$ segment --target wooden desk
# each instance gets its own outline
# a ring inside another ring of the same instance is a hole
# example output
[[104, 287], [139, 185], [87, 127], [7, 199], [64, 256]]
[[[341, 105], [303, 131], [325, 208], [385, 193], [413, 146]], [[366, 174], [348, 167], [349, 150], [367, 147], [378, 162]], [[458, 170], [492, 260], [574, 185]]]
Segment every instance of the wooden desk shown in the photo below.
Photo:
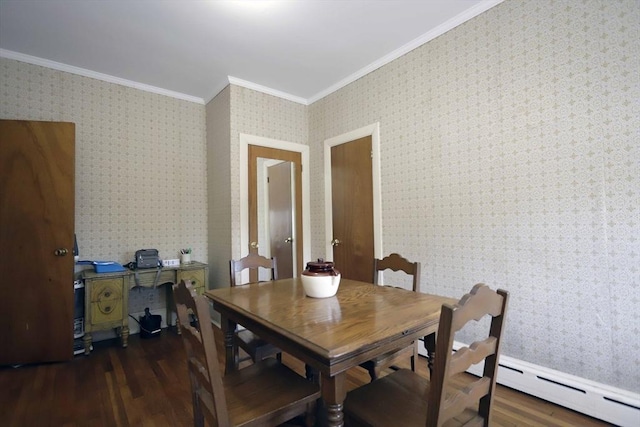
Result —
[[237, 352], [233, 338], [238, 323], [319, 371], [321, 378], [322, 396], [327, 409], [328, 425], [333, 426], [343, 426], [343, 402], [346, 396], [345, 379], [347, 370], [388, 351], [409, 345], [412, 341], [436, 331], [442, 303], [456, 303], [455, 299], [426, 294], [417, 294], [411, 291], [343, 279], [336, 296], [324, 299], [313, 299], [305, 296], [300, 279], [295, 278], [206, 291], [205, 295], [213, 302], [214, 307], [222, 316], [222, 328], [224, 333], [227, 371], [237, 369]]
[[145, 269], [134, 271], [128, 270], [120, 272], [106, 273], [96, 273], [92, 270], [84, 270], [80, 274], [85, 283], [85, 327], [84, 344], [85, 354], [89, 354], [91, 348], [93, 331], [117, 328], [121, 337], [122, 347], [127, 347], [129, 334], [128, 319], [128, 298], [129, 290], [137, 286], [150, 287], [167, 284], [166, 321], [169, 326], [171, 312], [175, 311], [175, 304], [173, 298], [172, 285], [182, 280], [190, 280], [198, 293], [201, 294], [207, 289], [208, 267], [205, 263], [193, 262], [189, 264], [182, 264], [178, 267], [163, 267], [158, 276], [158, 269]]

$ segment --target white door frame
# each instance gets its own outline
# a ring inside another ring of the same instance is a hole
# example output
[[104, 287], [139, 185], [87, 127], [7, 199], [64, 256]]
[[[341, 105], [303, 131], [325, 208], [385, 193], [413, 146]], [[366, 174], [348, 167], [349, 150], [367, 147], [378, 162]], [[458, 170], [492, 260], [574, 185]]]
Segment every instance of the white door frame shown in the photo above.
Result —
[[248, 146], [251, 145], [266, 147], [301, 153], [302, 169], [302, 208], [303, 260], [309, 260], [311, 251], [310, 236], [310, 200], [309, 196], [310, 192], [309, 177], [309, 146], [302, 144], [279, 140], [258, 136], [239, 133], [240, 145], [239, 167], [240, 175], [240, 258], [249, 254], [249, 227], [248, 221], [249, 217], [248, 208]]
[[373, 124], [324, 140], [324, 165], [325, 187], [325, 208], [326, 252], [325, 257], [331, 258], [333, 251], [331, 243], [333, 239], [332, 202], [331, 159], [331, 148], [335, 146], [368, 136], [372, 137], [372, 173], [373, 195], [373, 217], [374, 239], [374, 256], [378, 258], [382, 258], [382, 222], [381, 209], [380, 144], [379, 121]]

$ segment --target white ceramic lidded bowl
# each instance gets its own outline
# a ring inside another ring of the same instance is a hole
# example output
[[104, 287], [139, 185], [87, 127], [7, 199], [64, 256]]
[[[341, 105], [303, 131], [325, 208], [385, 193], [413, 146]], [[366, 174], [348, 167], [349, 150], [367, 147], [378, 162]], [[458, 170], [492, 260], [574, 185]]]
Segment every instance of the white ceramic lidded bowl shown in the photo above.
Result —
[[326, 262], [322, 259], [318, 259], [317, 262], [308, 262], [307, 267], [301, 275], [302, 284], [306, 295], [315, 298], [325, 298], [333, 296], [337, 293], [341, 276], [339, 271], [334, 268], [333, 262]]

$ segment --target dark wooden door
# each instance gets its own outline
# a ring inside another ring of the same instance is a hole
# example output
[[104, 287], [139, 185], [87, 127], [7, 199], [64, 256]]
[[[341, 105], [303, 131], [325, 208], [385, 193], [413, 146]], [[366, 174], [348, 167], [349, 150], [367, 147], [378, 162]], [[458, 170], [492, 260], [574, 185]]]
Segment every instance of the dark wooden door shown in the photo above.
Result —
[[333, 259], [335, 266], [341, 273], [343, 278], [370, 282], [372, 278], [374, 251], [373, 205], [372, 156], [372, 141], [371, 136], [358, 139], [331, 148], [331, 168], [333, 247]]
[[[296, 252], [296, 264], [298, 274], [304, 270], [302, 266], [303, 261], [302, 257], [303, 247], [302, 220], [302, 153], [254, 145], [248, 145], [248, 176], [249, 218], [249, 253], [260, 253], [259, 249], [257, 245], [259, 232], [258, 227], [258, 196], [257, 181], [258, 158], [287, 161], [294, 164], [294, 172], [293, 177], [295, 193], [294, 200], [295, 211], [294, 220], [294, 225], [296, 238], [293, 244], [292, 250]], [[257, 281], [257, 276], [253, 270], [250, 276], [250, 281]]]
[[0, 365], [69, 360], [73, 357], [73, 312], [74, 308], [73, 267], [74, 224], [75, 124], [69, 123], [0, 120], [0, 275], [0, 308], [4, 321], [0, 331]]
[[291, 177], [293, 164], [290, 162], [282, 162], [268, 168], [269, 231], [271, 256], [276, 258], [278, 267], [278, 278], [282, 279], [294, 277], [293, 226], [293, 202], [292, 181]]

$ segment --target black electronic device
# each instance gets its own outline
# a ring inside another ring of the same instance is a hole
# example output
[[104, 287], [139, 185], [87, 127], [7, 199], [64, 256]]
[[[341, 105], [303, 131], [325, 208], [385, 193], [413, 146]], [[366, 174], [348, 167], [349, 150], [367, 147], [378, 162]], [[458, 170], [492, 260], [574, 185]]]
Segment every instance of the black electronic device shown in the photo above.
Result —
[[140, 338], [151, 338], [160, 335], [161, 331], [161, 327], [162, 315], [152, 315], [148, 306], [145, 310], [145, 315], [140, 317], [139, 316], [140, 332]]

